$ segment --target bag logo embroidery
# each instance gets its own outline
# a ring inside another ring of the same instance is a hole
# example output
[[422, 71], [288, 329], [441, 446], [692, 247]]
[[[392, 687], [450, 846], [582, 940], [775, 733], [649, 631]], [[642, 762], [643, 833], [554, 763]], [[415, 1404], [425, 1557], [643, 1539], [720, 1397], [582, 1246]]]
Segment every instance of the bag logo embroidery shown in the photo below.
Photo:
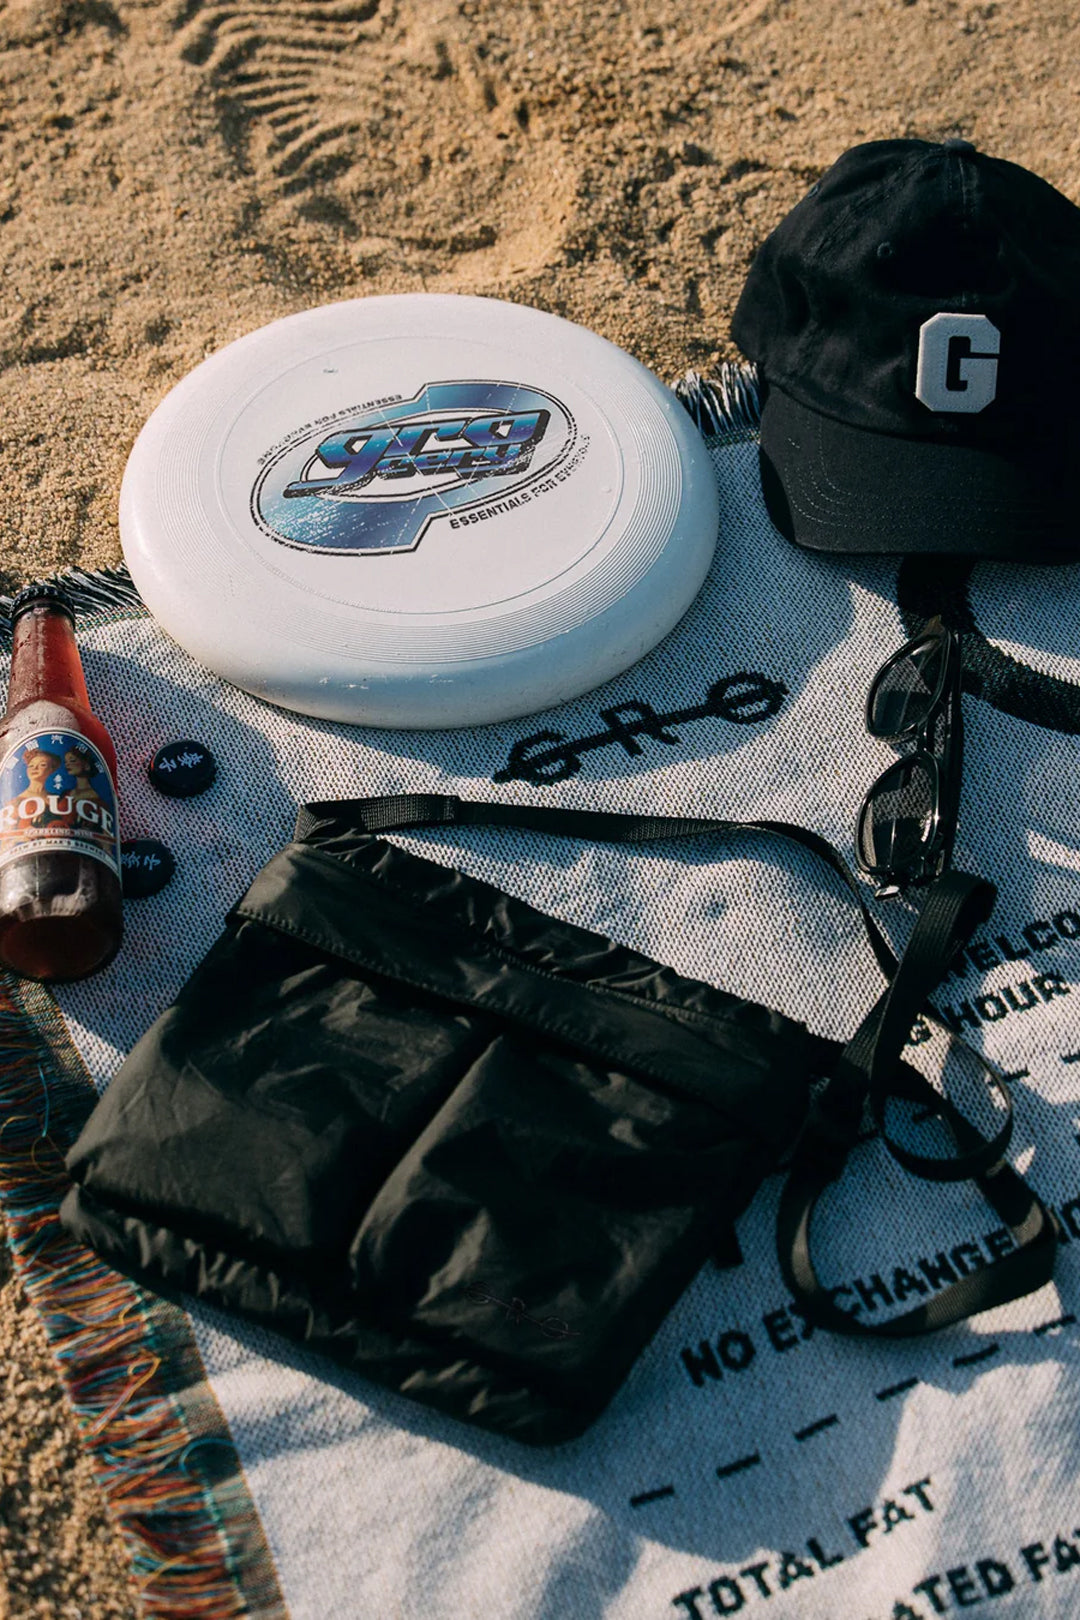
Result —
[[491, 1293], [482, 1285], [473, 1285], [466, 1290], [466, 1297], [474, 1303], [497, 1305], [503, 1309], [505, 1321], [517, 1325], [526, 1322], [539, 1328], [546, 1338], [559, 1339], [582, 1336], [575, 1330], [571, 1330], [564, 1320], [553, 1315], [538, 1319], [527, 1311], [523, 1300], [515, 1296], [508, 1301]]
[[985, 315], [942, 311], [924, 322], [920, 329], [915, 394], [932, 412], [975, 414], [985, 409], [996, 397], [1000, 332]]

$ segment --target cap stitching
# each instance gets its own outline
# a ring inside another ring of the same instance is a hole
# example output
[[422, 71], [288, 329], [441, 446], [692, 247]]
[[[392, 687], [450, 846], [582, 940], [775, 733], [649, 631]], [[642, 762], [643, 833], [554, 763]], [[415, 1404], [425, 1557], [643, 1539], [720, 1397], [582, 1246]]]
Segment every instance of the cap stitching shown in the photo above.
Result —
[[[854, 234], [857, 227], [879, 202], [882, 188], [879, 183], [872, 194], [848, 203], [843, 213], [833, 226], [804, 257], [815, 258], [833, 249], [842, 241], [846, 243]], [[791, 361], [785, 369], [785, 377], [802, 370], [811, 354], [816, 358], [821, 344], [825, 337], [825, 329], [816, 316], [795, 344]], [[889, 180], [889, 186], [910, 178], [929, 163], [940, 150], [932, 146], [925, 151], [914, 153], [900, 164]]]
[[[815, 488], [823, 495], [828, 496], [830, 490], [836, 491], [836, 504], [849, 503], [850, 495], [858, 491], [848, 491], [830, 477], [823, 449], [823, 431], [822, 422], [814, 423], [818, 468], [815, 472]], [[1049, 513], [1057, 509], [1047, 505], [1041, 505], [1025, 496], [1014, 501], [997, 502], [992, 505], [980, 505], [979, 510], [983, 512], [1012, 512], [1016, 510]], [[958, 492], [945, 491], [935, 494], [935, 505], [956, 505], [967, 511], [971, 509], [970, 491]]]
[[[829, 232], [821, 239], [815, 252], [821, 253], [833, 248], [849, 224], [852, 228], [879, 203], [882, 188], [879, 183], [872, 195], [848, 203], [843, 214]], [[921, 168], [928, 165], [938, 149], [932, 146], [929, 150], [915, 154], [898, 168], [887, 182], [890, 189], [899, 180], [909, 178]]]
[[[786, 379], [773, 378], [769, 382], [769, 386], [793, 405], [817, 418], [832, 422], [841, 427], [870, 435], [877, 439], [895, 439], [907, 443], [924, 443], [935, 446], [943, 442], [930, 433], [862, 426], [814, 402], [810, 403], [801, 396], [801, 392]], [[987, 441], [974, 442], [961, 439], [951, 439], [945, 448], [967, 448], [980, 453], [992, 453], [997, 446]], [[1045, 448], [1047, 441], [1047, 430], [1043, 424], [1037, 435], [1039, 448]], [[1009, 444], [1016, 444], [1016, 423], [1010, 428]], [[931, 417], [941, 413], [928, 413], [928, 427]], [[1070, 438], [1068, 443], [1071, 456], [1073, 442]]]
[[[818, 422], [813, 424], [815, 457], [810, 466], [811, 485], [801, 488], [802, 501], [811, 501], [810, 505], [802, 504], [785, 484], [785, 494], [789, 504], [801, 516], [812, 522], [842, 522], [851, 514], [847, 527], [856, 527], [869, 521], [859, 516], [851, 498], [858, 491], [846, 490], [829, 476], [822, 448], [822, 424]], [[1017, 511], [1035, 515], [1042, 509], [1048, 516], [1056, 509], [1037, 505], [1024, 499], [1011, 503], [982, 504], [977, 509], [977, 515], [985, 517], [994, 514], [1014, 515]], [[935, 495], [935, 504], [939, 509], [962, 510], [969, 519], [973, 514], [969, 493], [952, 495], [944, 494]], [[879, 528], [888, 533], [893, 527], [884, 515], [876, 519]], [[977, 516], [975, 524], [966, 524], [967, 531], [979, 526]], [[1020, 532], [1029, 532], [1021, 523]], [[820, 498], [815, 502], [812, 495]]]
[[[814, 502], [806, 493], [802, 501], [785, 485], [785, 496], [789, 507], [810, 522], [822, 525], [830, 524], [847, 528], [865, 526], [872, 521], [882, 533], [897, 532], [897, 526], [884, 511], [875, 514], [872, 520], [865, 510], [849, 501], [845, 503], [838, 500]], [[1035, 517], [1039, 510], [1022, 502], [1014, 506], [992, 505], [979, 507], [974, 513], [969, 502], [962, 509], [967, 520], [960, 526], [967, 535], [985, 530], [984, 518], [1003, 514], [1011, 519], [1018, 511]], [[1045, 540], [1045, 532], [1039, 525], [1010, 522], [1010, 532], [1017, 535], [1033, 534]], [[940, 509], [953, 512], [953, 505], [935, 501]], [[817, 493], [825, 493], [815, 481], [813, 488]], [[906, 532], [906, 525], [900, 525], [900, 532]], [[1049, 509], [1045, 509], [1048, 517], [1053, 515]], [[810, 505], [804, 504], [804, 499], [810, 499]]]
[[[973, 219], [966, 175], [961, 152], [954, 149], [949, 151], [949, 157], [959, 191], [959, 204], [958, 209], [962, 222], [966, 224]], [[969, 291], [962, 291], [953, 298], [961, 310], [969, 308], [973, 301]], [[950, 194], [955, 190], [953, 179], [950, 177], [949, 186]]]

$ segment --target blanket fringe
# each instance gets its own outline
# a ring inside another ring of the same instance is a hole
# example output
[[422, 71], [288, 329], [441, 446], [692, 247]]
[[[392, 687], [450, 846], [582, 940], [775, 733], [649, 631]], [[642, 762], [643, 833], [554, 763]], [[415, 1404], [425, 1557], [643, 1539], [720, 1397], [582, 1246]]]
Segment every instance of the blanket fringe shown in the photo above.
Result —
[[756, 432], [760, 424], [761, 404], [756, 367], [724, 361], [715, 378], [705, 378], [692, 370], [675, 384], [674, 391], [702, 433], [708, 436], [721, 436]]
[[[121, 564], [91, 572], [79, 569], [65, 569], [48, 576], [47, 582], [63, 586], [71, 597], [77, 613], [90, 614], [124, 613], [142, 609], [143, 604], [125, 564]], [[11, 634], [10, 613], [13, 596], [0, 594], [0, 647], [9, 647]]]
[[257, 1614], [261, 1620], [285, 1620], [286, 1611], [234, 1446], [223, 1427], [184, 1313], [118, 1273], [70, 1238], [58, 1220], [59, 1205], [70, 1184], [62, 1152], [81, 1127], [93, 1094], [47, 1069], [31, 1030], [5, 984], [0, 980], [0, 1199], [13, 1256], [28, 1297], [43, 1320], [82, 1434], [128, 1551], [145, 1615], [161, 1620], [226, 1620]]

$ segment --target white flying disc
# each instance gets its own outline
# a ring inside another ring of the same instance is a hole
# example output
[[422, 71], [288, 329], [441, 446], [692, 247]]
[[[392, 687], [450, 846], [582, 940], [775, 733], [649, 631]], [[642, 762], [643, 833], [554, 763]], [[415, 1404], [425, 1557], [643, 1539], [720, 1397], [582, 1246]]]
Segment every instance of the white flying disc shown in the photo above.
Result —
[[331, 720], [413, 728], [480, 724], [533, 712], [589, 690], [636, 662], [678, 622], [704, 580], [715, 544], [718, 497], [704, 443], [674, 395], [628, 354], [577, 325], [532, 309], [476, 297], [403, 295], [341, 302], [282, 319], [221, 349], [181, 382], [154, 412], [134, 446], [123, 481], [119, 520], [125, 559], [145, 604], [173, 638], [218, 675], [273, 703]]

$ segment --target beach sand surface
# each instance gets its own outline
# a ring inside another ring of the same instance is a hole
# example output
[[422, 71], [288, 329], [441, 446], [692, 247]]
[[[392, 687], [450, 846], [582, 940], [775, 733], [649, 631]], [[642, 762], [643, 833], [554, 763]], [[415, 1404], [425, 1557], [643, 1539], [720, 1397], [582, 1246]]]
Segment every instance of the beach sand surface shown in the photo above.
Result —
[[[282, 315], [341, 298], [419, 290], [484, 294], [536, 305], [590, 326], [670, 379], [734, 355], [728, 323], [754, 249], [839, 153], [865, 138], [963, 136], [1042, 175], [1080, 202], [1080, 30], [1076, 0], [720, 0], [708, 5], [673, 0], [303, 0], [213, 5], [197, 0], [8, 0], [0, 5], [0, 588], [64, 567], [100, 567], [120, 560], [116, 504], [125, 461], [140, 426], [169, 389], [215, 348]], [[138, 1594], [65, 1406], [40, 1324], [0, 1259], [0, 1620], [124, 1620], [139, 1613]]]

